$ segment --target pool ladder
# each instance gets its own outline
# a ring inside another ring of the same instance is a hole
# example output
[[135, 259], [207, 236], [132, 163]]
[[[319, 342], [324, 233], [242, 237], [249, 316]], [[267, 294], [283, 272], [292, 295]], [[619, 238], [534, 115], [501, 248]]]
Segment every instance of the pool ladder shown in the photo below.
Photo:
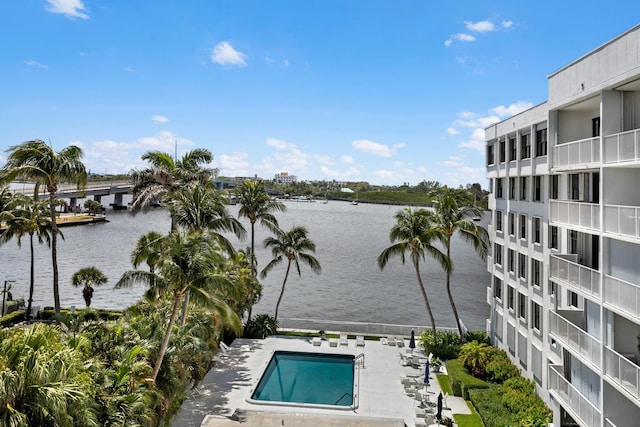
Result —
[[360, 362], [363, 369], [365, 366], [365, 355], [366, 354], [362, 353], [358, 355], [354, 358], [354, 364], [358, 363], [359, 359], [361, 362]]

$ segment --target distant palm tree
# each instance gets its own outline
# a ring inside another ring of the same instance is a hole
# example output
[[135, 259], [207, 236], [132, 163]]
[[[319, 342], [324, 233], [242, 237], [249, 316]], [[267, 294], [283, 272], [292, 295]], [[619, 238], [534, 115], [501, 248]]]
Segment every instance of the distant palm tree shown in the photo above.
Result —
[[264, 244], [266, 248], [271, 248], [273, 258], [260, 273], [261, 278], [265, 278], [272, 269], [286, 259], [287, 261], [287, 267], [282, 285], [282, 288], [276, 305], [274, 318], [277, 322], [278, 311], [285, 289], [285, 287], [292, 264], [294, 265], [299, 276], [301, 276], [300, 261], [306, 264], [318, 275], [321, 271], [321, 267], [318, 260], [307, 252], [315, 253], [315, 243], [307, 237], [308, 232], [306, 228], [302, 226], [294, 226], [290, 231], [286, 232], [280, 229], [275, 230], [276, 237], [269, 237], [264, 240]]
[[[451, 260], [451, 239], [456, 232], [468, 243], [472, 244], [477, 252], [483, 260], [486, 258], [488, 250], [488, 234], [486, 229], [469, 220], [474, 217], [478, 217], [482, 214], [477, 208], [470, 206], [460, 207], [454, 195], [450, 189], [446, 187], [441, 190], [435, 201], [436, 224], [442, 229], [445, 236], [446, 255]], [[464, 343], [464, 333], [462, 325], [453, 297], [451, 290], [451, 283], [450, 279], [453, 268], [453, 263], [450, 270], [446, 271], [446, 286], [447, 292], [461, 340]]]
[[86, 185], [87, 176], [85, 167], [81, 160], [83, 152], [79, 147], [72, 145], [66, 147], [58, 152], [56, 152], [42, 140], [32, 140], [19, 145], [10, 147], [7, 151], [9, 155], [6, 163], [0, 171], [0, 182], [10, 182], [18, 178], [29, 180], [36, 183], [34, 194], [36, 198], [41, 186], [45, 187], [49, 194], [49, 206], [51, 213], [51, 222], [52, 234], [51, 247], [53, 271], [53, 289], [55, 313], [60, 314], [59, 278], [57, 256], [57, 241], [58, 229], [56, 215], [56, 197], [59, 185], [65, 182], [75, 183], [80, 190]]
[[[159, 201], [168, 201], [176, 194], [180, 192], [183, 186], [190, 182], [204, 182], [216, 174], [216, 170], [204, 167], [213, 160], [213, 156], [208, 149], [195, 149], [185, 153], [181, 159], [175, 159], [169, 154], [158, 151], [149, 151], [143, 154], [141, 158], [149, 162], [151, 166], [145, 169], [132, 172], [133, 190], [133, 200], [131, 204], [131, 211], [135, 214], [142, 208]], [[172, 215], [171, 231], [176, 231], [177, 225]]]
[[[236, 192], [240, 206], [238, 216], [247, 218], [251, 225], [251, 240], [250, 253], [251, 271], [253, 279], [256, 280], [256, 275], [257, 261], [255, 255], [255, 223], [259, 220], [261, 224], [273, 231], [278, 230], [278, 221], [272, 212], [283, 212], [287, 209], [283, 203], [270, 197], [265, 188], [263, 180], [245, 180], [239, 186]], [[251, 320], [251, 306], [248, 313], [248, 320]]]
[[94, 292], [93, 285], [101, 285], [109, 281], [102, 271], [93, 266], [80, 269], [72, 275], [72, 285], [76, 287], [83, 286], [83, 295], [87, 307], [90, 307], [92, 297]]
[[30, 243], [30, 282], [29, 293], [26, 317], [29, 321], [31, 313], [35, 283], [34, 235], [37, 237], [39, 243], [46, 242], [49, 247], [51, 243], [51, 213], [46, 203], [21, 194], [16, 194], [8, 207], [14, 209], [6, 210], [0, 213], [0, 222], [6, 223], [6, 230], [0, 234], [0, 245], [5, 243], [15, 237], [17, 241], [18, 246], [21, 246], [21, 240], [24, 235], [29, 235]]
[[160, 296], [154, 281], [155, 266], [159, 262], [163, 247], [163, 238], [166, 236], [154, 231], [151, 231], [139, 238], [131, 255], [131, 262], [136, 269], [142, 262], [146, 262], [151, 276], [151, 281], [148, 289], [145, 293], [145, 298], [150, 301], [156, 301]]
[[382, 251], [377, 260], [380, 269], [384, 269], [389, 259], [393, 256], [399, 256], [404, 265], [405, 259], [405, 252], [408, 252], [416, 273], [420, 290], [431, 322], [433, 335], [433, 343], [437, 344], [435, 320], [424, 284], [420, 272], [420, 259], [425, 260], [425, 254], [429, 255], [441, 265], [445, 271], [449, 271], [451, 267], [451, 260], [431, 243], [435, 241], [444, 241], [444, 236], [441, 230], [436, 226], [434, 214], [430, 211], [423, 209], [413, 211], [409, 208], [398, 212], [394, 217], [396, 221], [390, 232], [390, 239], [393, 244]]

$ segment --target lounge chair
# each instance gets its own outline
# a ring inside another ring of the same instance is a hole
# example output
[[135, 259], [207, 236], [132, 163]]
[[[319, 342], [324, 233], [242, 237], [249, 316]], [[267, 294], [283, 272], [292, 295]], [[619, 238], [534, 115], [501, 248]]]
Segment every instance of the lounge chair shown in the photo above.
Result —
[[320, 346], [322, 342], [322, 341], [320, 337], [314, 337], [312, 340], [313, 346]]
[[391, 346], [395, 346], [396, 344], [396, 338], [394, 337], [389, 337], [388, 340], [388, 345]]
[[339, 343], [341, 345], [348, 346], [348, 338], [347, 334], [340, 334]]
[[365, 343], [364, 336], [360, 335], [357, 335], [356, 338], [356, 347], [362, 346], [363, 348], [365, 345]]
[[404, 339], [400, 338], [399, 338], [397, 339], [396, 340], [396, 346], [399, 347], [404, 347], [405, 341], [404, 343]]
[[388, 338], [386, 337], [381, 337], [380, 339], [380, 343], [383, 345], [387, 345], [388, 343]]
[[338, 340], [335, 338], [331, 338], [329, 342], [330, 347], [337, 347], [338, 345]]

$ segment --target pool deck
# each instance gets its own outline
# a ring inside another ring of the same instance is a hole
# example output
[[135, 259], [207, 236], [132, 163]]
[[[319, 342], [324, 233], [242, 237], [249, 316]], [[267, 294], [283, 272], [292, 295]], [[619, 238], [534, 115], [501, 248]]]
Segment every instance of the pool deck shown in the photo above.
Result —
[[[190, 425], [206, 427], [236, 426], [243, 424], [250, 426], [349, 426], [412, 427], [425, 421], [416, 418], [417, 401], [406, 394], [401, 379], [414, 374], [420, 378], [424, 370], [402, 366], [400, 353], [406, 354], [406, 347], [384, 345], [379, 341], [367, 340], [364, 347], [356, 345], [355, 339], [348, 339], [348, 345], [331, 346], [329, 340], [322, 341], [320, 346], [313, 345], [311, 338], [287, 337], [277, 336], [264, 339], [236, 339], [227, 350], [219, 352], [216, 365], [186, 401], [175, 425], [184, 426]], [[258, 404], [247, 402], [275, 350], [359, 355], [364, 353], [364, 367], [359, 369], [358, 403], [356, 408], [331, 409], [273, 404]], [[449, 396], [442, 415], [452, 417], [452, 413], [471, 413], [463, 398]], [[441, 391], [433, 373], [428, 389], [435, 397]], [[201, 420], [200, 424], [187, 424], [184, 419]]]

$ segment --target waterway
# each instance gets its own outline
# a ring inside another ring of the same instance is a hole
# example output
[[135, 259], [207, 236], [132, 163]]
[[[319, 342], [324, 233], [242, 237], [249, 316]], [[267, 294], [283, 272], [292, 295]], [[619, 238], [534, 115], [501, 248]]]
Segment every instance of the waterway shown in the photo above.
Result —
[[[415, 272], [408, 258], [404, 266], [398, 258], [391, 259], [384, 271], [378, 268], [377, 258], [381, 251], [390, 245], [389, 232], [394, 223], [393, 215], [403, 207], [360, 203], [354, 206], [346, 202], [313, 203], [286, 201], [287, 212], [277, 214], [281, 227], [287, 229], [294, 225], [307, 226], [309, 238], [316, 243], [316, 256], [323, 269], [318, 276], [303, 264], [300, 278], [292, 270], [279, 311], [279, 318], [304, 318], [394, 324], [426, 325], [430, 323], [417, 283]], [[84, 306], [81, 290], [70, 285], [72, 273], [84, 267], [95, 266], [108, 275], [108, 283], [95, 289], [91, 307], [123, 309], [138, 301], [144, 290], [141, 285], [125, 289], [112, 289], [124, 271], [133, 269], [130, 256], [138, 238], [148, 231], [168, 232], [170, 227], [169, 215], [164, 209], [156, 208], [134, 216], [125, 211], [108, 211], [108, 223], [63, 228], [64, 240], [59, 239], [58, 252], [61, 304], [65, 306]], [[456, 237], [453, 242], [454, 272], [452, 278], [453, 295], [462, 319], [468, 328], [484, 330], [489, 311], [486, 301], [486, 290], [490, 280], [486, 265], [464, 241]], [[11, 291], [14, 297], [27, 299], [29, 280], [29, 239], [23, 238], [21, 248], [14, 240], [0, 247], [0, 286], [6, 280], [14, 280]], [[437, 326], [452, 328], [455, 324], [446, 293], [444, 271], [429, 258], [422, 265], [422, 275], [433, 308]], [[33, 304], [41, 306], [53, 306], [51, 255], [46, 245], [36, 244], [36, 286]], [[284, 275], [286, 264], [274, 269], [262, 281], [264, 288], [263, 297], [253, 310], [253, 314], [266, 313], [273, 314]], [[269, 232], [256, 223], [256, 252], [259, 270], [267, 264], [272, 255], [261, 244]], [[236, 242], [239, 248], [250, 246], [250, 233], [244, 242]], [[230, 212], [237, 217], [238, 206], [229, 206]], [[246, 229], [251, 230], [248, 222], [241, 218]], [[479, 224], [486, 225], [486, 215]], [[110, 201], [103, 199], [106, 206]]]

